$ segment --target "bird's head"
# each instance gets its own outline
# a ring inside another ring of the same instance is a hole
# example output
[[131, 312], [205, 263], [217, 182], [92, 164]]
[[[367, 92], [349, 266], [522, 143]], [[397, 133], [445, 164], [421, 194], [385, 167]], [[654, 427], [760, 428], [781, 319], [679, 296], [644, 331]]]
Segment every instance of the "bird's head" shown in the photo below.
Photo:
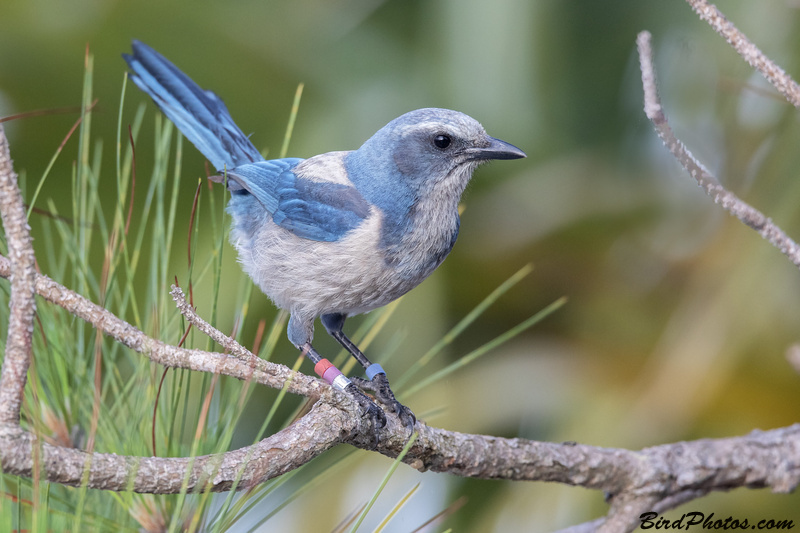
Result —
[[[383, 222], [387, 242], [397, 241], [415, 224], [417, 209], [423, 204], [423, 210], [435, 209], [438, 214], [446, 213], [452, 223], [445, 229], [457, 232], [458, 216], [458, 204], [475, 168], [481, 163], [494, 159], [515, 159], [525, 157], [524, 152], [512, 145], [489, 136], [478, 122], [465, 114], [445, 109], [428, 108], [409, 112], [395, 119], [379, 130], [357, 150], [348, 153], [345, 162], [349, 178], [365, 199], [383, 212]], [[448, 237], [448, 246], [452, 246], [455, 233]]]
[[391, 174], [399, 173], [404, 182], [424, 188], [445, 182], [450, 186], [463, 189], [470, 178], [474, 169], [481, 163], [494, 159], [515, 159], [525, 157], [525, 153], [511, 144], [489, 136], [478, 121], [460, 112], [444, 109], [426, 108], [409, 112], [395, 119], [382, 128], [357, 151], [371, 160], [374, 166], [380, 159], [381, 166], [387, 170], [393, 166]]

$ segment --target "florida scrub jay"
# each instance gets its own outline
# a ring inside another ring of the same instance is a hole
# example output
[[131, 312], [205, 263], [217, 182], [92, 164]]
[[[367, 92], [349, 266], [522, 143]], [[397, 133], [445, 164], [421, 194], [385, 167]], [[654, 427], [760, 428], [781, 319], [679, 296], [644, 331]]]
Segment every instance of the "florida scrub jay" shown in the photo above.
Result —
[[[211, 91], [203, 90], [170, 62], [144, 43], [133, 41], [133, 54], [123, 56], [132, 71], [132, 81], [152, 98], [162, 111], [211, 163], [224, 179], [231, 194], [227, 209], [233, 220], [230, 238], [244, 270], [276, 306], [289, 311], [288, 337], [292, 343], [315, 363], [315, 371], [334, 386], [353, 395], [377, 428], [385, 424], [385, 414], [360, 389], [369, 390], [408, 427], [416, 423], [412, 412], [396, 400], [381, 366], [370, 362], [342, 331], [346, 317], [384, 306], [418, 285], [440, 265], [453, 247], [459, 230], [458, 202], [477, 165], [489, 160], [523, 158], [524, 152], [510, 144], [487, 135], [482, 126], [471, 117], [452, 110], [429, 108], [412, 111], [389, 122], [356, 150], [325, 153], [306, 159], [290, 158], [266, 160], [233, 121], [223, 101]], [[315, 318], [366, 370], [367, 378], [347, 378], [312, 347]]]

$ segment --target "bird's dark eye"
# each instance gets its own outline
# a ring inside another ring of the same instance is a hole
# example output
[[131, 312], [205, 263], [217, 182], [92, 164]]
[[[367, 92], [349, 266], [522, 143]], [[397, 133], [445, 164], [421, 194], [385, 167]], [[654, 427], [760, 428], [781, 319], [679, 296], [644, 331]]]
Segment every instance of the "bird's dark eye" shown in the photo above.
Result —
[[451, 143], [451, 138], [446, 135], [440, 134], [434, 137], [433, 142], [436, 147], [440, 149], [446, 149]]

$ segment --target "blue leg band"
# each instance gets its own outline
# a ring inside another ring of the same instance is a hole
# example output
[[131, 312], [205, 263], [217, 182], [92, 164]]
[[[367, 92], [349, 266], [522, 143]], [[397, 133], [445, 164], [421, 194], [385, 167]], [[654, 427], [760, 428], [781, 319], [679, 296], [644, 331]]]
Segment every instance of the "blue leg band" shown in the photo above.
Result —
[[386, 374], [383, 368], [378, 363], [373, 363], [365, 370], [367, 378], [371, 381], [375, 375], [380, 374]]

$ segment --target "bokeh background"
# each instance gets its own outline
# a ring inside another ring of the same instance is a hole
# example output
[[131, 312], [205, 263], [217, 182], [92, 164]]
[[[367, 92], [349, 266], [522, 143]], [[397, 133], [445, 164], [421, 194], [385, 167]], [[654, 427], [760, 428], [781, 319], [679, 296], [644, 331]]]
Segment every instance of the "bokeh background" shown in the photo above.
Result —
[[[94, 55], [94, 94], [100, 99], [92, 121], [93, 135], [105, 141], [104, 164], [113, 180], [113, 148], [124, 65], [120, 56], [136, 38], [156, 48], [203, 86], [222, 96], [236, 121], [260, 149], [279, 152], [297, 83], [306, 84], [289, 152], [293, 157], [354, 148], [396, 115], [420, 107], [451, 107], [476, 117], [491, 134], [525, 149], [528, 159], [482, 166], [466, 193], [460, 239], [446, 263], [428, 280], [405, 298], [369, 353], [400, 343], [399, 353], [387, 366], [390, 377], [402, 372], [499, 284], [529, 262], [535, 270], [493, 306], [446, 351], [437, 369], [502, 333], [563, 295], [570, 302], [541, 324], [406, 402], [432, 425], [454, 430], [635, 449], [679, 440], [729, 436], [796, 423], [800, 378], [784, 359], [787, 348], [798, 340], [800, 274], [782, 255], [712, 203], [667, 154], [643, 114], [634, 36], [645, 28], [653, 33], [661, 95], [676, 133], [723, 183], [774, 219], [789, 234], [800, 238], [800, 126], [795, 112], [680, 0], [509, 0], [369, 1], [365, 0], [231, 1], [2, 0], [0, 7], [0, 115], [80, 105], [85, 48]], [[416, 482], [422, 485], [385, 531], [411, 531], [462, 496], [468, 503], [432, 531], [546, 531], [604, 515], [603, 494], [554, 484], [472, 480], [400, 467], [365, 524], [366, 531]], [[350, 468], [284, 507], [260, 531], [327, 531], [370, 496], [391, 462], [386, 458], [362, 451]], [[736, 0], [717, 3], [733, 22], [790, 73], [800, 73], [800, 3], [791, 0], [767, 2]], [[43, 115], [4, 123], [17, 169], [32, 180], [40, 176], [78, 114]], [[744, 518], [800, 518], [798, 496], [739, 490], [689, 503], [668, 516], [694, 511]], [[68, 142], [41, 195], [70, 215], [70, 176], [78, 145]], [[150, 103], [136, 153], [139, 180], [148, 181], [155, 109]], [[183, 172], [187, 185], [205, 174], [203, 157], [185, 142]], [[218, 310], [220, 330], [233, 328], [235, 291], [223, 291]], [[272, 317], [276, 311], [258, 294], [244, 336], [251, 339], [257, 316]], [[194, 186], [181, 187], [182, 215], [176, 235], [185, 235]], [[125, 111], [131, 113], [146, 97], [129, 85]], [[229, 247], [224, 268], [237, 288], [240, 275]], [[290, 364], [296, 357], [287, 340], [280, 340], [278, 359]], [[176, 246], [175, 273], [185, 270], [184, 248]], [[210, 313], [200, 286], [196, 293], [200, 313]], [[256, 428], [260, 406], [247, 406]], [[330, 340], [319, 339], [320, 350], [335, 349]]]

